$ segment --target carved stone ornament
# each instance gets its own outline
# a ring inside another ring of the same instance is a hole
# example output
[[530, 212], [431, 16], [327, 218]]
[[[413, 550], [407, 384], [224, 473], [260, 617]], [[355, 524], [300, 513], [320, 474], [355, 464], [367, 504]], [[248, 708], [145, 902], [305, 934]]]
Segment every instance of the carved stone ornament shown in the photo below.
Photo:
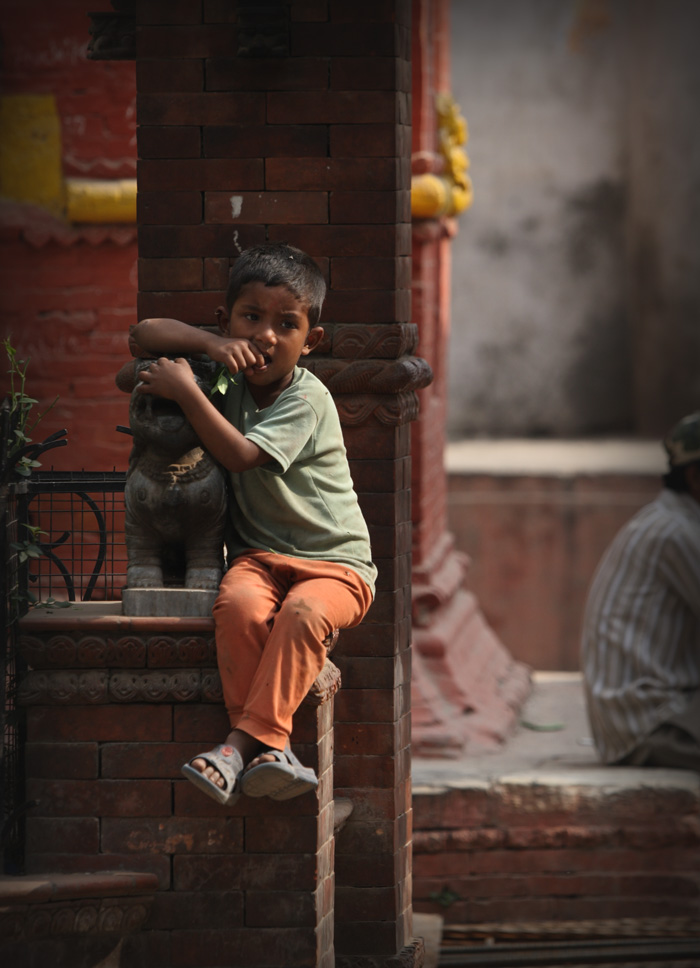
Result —
[[17, 694], [17, 700], [20, 705], [90, 705], [103, 704], [109, 701], [108, 690], [108, 676], [106, 671], [79, 672], [75, 671], [39, 671], [27, 673], [20, 682]]
[[418, 325], [407, 323], [395, 323], [378, 325], [346, 324], [336, 324], [331, 328], [332, 343], [331, 356], [341, 359], [395, 359], [414, 352], [418, 344]]
[[104, 901], [100, 902], [80, 900], [38, 905], [13, 905], [3, 909], [1, 935], [15, 942], [75, 935], [124, 935], [136, 932], [144, 925], [152, 904], [152, 898], [142, 898], [136, 899], [120, 898], [115, 901]]
[[72, 636], [68, 634], [49, 635], [45, 637], [39, 637], [22, 634], [19, 641], [20, 653], [32, 669], [67, 668], [103, 668], [107, 667], [128, 668], [142, 667], [146, 665], [147, 645], [143, 640], [136, 636], [126, 636], [116, 639], [99, 636]]
[[[34, 671], [26, 673], [18, 687], [17, 702], [22, 706], [45, 705], [94, 705], [139, 703], [181, 703], [200, 702], [220, 704], [224, 698], [218, 669], [198, 669], [122, 670], [110, 673], [105, 670], [84, 672], [63, 670]], [[329, 700], [340, 687], [340, 673], [336, 666], [328, 659], [304, 701], [317, 706]]]
[[202, 670], [201, 677], [201, 700], [204, 702], [210, 702], [219, 704], [223, 702], [223, 691], [219, 674], [215, 668], [210, 670]]
[[[131, 394], [129, 417], [134, 439], [125, 486], [125, 535], [128, 560], [126, 589], [161, 589], [169, 585], [182, 585], [187, 589], [217, 591], [223, 572], [223, 536], [227, 510], [226, 484], [223, 470], [201, 446], [195, 432], [176, 403], [161, 397], [140, 393], [138, 381]], [[191, 360], [190, 364], [200, 389], [208, 394], [216, 374], [216, 364]], [[145, 370], [158, 370], [158, 360], [136, 360], [136, 376]]]
[[363, 394], [343, 396], [339, 396], [335, 401], [341, 422], [344, 426], [358, 426], [373, 418], [386, 425], [401, 425], [415, 420], [418, 415], [419, 405], [417, 395], [411, 392], [392, 395], [377, 395]]
[[331, 699], [340, 688], [341, 684], [341, 673], [337, 666], [327, 658], [322, 669], [303, 701], [304, 704], [319, 706]]
[[148, 666], [154, 668], [178, 666], [187, 667], [200, 667], [216, 663], [215, 639], [196, 636], [189, 636], [181, 638], [162, 636], [148, 638], [147, 648], [148, 652]]
[[400, 951], [389, 959], [381, 956], [362, 955], [336, 956], [335, 968], [423, 968], [425, 957], [425, 948], [423, 938], [413, 938]]
[[356, 394], [360, 393], [391, 394], [416, 390], [429, 385], [432, 380], [432, 371], [427, 361], [419, 357], [405, 356], [394, 360], [364, 359], [346, 361], [327, 357], [308, 358], [306, 365], [328, 388], [334, 394]]

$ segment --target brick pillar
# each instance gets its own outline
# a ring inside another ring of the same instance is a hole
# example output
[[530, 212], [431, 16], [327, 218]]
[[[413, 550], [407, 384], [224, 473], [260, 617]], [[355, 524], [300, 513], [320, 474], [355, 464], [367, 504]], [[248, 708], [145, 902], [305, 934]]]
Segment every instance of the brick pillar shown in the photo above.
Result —
[[285, 239], [316, 257], [330, 284], [323, 319], [326, 341], [305, 363], [333, 392], [345, 430], [353, 477], [370, 527], [379, 576], [377, 599], [361, 628], [343, 633], [334, 656], [343, 674], [335, 731], [337, 793], [353, 801], [354, 810], [338, 839], [336, 857], [336, 964], [384, 965], [399, 955], [407, 965], [420, 956], [411, 938], [410, 845], [410, 423], [417, 410], [416, 390], [431, 379], [428, 365], [413, 356], [417, 332], [410, 320], [410, 3], [406, 0], [297, 0], [263, 5], [246, 1], [190, 4], [137, 0], [137, 60], [139, 172], [140, 315], [173, 315], [193, 324], [214, 323], [213, 310], [222, 299], [229, 266], [242, 247], [267, 239]]
[[[447, 526], [447, 484], [443, 464], [446, 424], [448, 347], [450, 331], [451, 245], [458, 228], [456, 218], [441, 215], [413, 220], [413, 318], [420, 334], [420, 351], [432, 368], [434, 378], [430, 386], [420, 391], [420, 414], [412, 429], [413, 609], [414, 678], [413, 683], [414, 724], [413, 751], [427, 755], [449, 755], [471, 745], [495, 745], [506, 738], [530, 689], [526, 668], [513, 660], [487, 624], [472, 593], [465, 588], [469, 558], [455, 547], [455, 541]], [[449, 33], [449, 0], [415, 0], [413, 7], [413, 174], [441, 173], [445, 164], [440, 152], [436, 95], [450, 92]]]

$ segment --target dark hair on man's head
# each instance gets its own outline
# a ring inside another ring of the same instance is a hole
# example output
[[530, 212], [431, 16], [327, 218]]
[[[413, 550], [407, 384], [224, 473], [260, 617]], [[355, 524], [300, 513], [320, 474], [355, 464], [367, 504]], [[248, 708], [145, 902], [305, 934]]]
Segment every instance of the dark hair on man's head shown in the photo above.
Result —
[[230, 273], [226, 296], [227, 308], [230, 312], [243, 286], [252, 282], [262, 282], [266, 287], [284, 286], [307, 307], [307, 313], [311, 328], [318, 323], [326, 291], [325, 281], [316, 262], [301, 250], [283, 242], [266, 243], [246, 249], [236, 260]]
[[689, 490], [686, 472], [687, 469], [693, 466], [700, 467], [700, 459], [677, 467], [670, 467], [669, 471], [662, 477], [664, 487], [678, 493], [683, 493]]

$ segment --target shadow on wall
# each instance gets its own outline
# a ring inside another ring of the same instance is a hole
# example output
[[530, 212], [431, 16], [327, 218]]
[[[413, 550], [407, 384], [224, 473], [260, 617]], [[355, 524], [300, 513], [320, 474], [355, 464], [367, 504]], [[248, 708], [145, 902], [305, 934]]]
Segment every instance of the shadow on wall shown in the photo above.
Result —
[[453, 246], [453, 295], [448, 428], [451, 439], [474, 435], [552, 437], [615, 434], [660, 435], [683, 414], [695, 408], [700, 394], [700, 376], [694, 363], [700, 350], [700, 249], [695, 242], [700, 204], [700, 170], [691, 162], [700, 150], [696, 106], [700, 90], [700, 67], [694, 40], [700, 27], [700, 6], [677, 0], [650, 0], [642, 6], [622, 0], [514, 0], [464, 0], [452, 6], [452, 69], [454, 93], [468, 119], [475, 201]]

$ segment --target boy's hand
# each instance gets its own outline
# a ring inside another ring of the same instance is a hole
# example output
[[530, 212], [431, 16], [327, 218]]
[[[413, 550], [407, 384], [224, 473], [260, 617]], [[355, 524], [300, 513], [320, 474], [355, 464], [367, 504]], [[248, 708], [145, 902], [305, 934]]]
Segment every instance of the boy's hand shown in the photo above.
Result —
[[151, 394], [178, 402], [184, 393], [190, 392], [193, 386], [200, 392], [192, 370], [187, 361], [182, 358], [171, 360], [165, 357], [160, 357], [138, 373], [139, 382], [136, 387], [136, 391], [141, 394]]
[[265, 363], [263, 355], [255, 345], [246, 339], [225, 337], [220, 339], [208, 350], [208, 354], [211, 358], [227, 367], [230, 373], [234, 375], [239, 372], [243, 372], [256, 366], [261, 366]]

